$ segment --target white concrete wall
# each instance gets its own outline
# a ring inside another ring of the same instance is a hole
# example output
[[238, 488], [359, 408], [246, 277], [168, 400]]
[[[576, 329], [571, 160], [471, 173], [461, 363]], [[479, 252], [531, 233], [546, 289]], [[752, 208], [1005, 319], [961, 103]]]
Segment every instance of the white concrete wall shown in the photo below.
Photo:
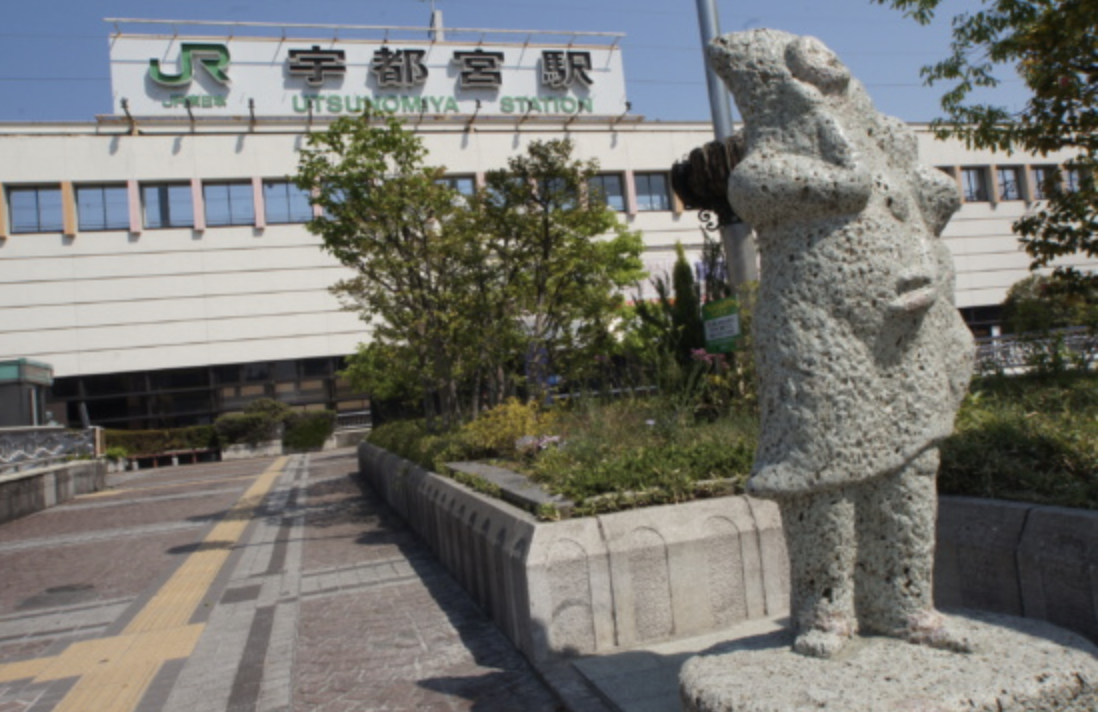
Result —
[[[8, 235], [0, 244], [0, 359], [26, 356], [54, 364], [57, 377], [252, 361], [347, 354], [365, 337], [366, 328], [354, 315], [343, 312], [327, 288], [348, 273], [319, 249], [319, 241], [298, 224], [79, 233], [71, 238], [57, 233]], [[193, 135], [185, 125], [146, 125], [151, 135], [129, 135], [124, 124], [0, 126], [0, 181], [5, 187], [40, 184], [283, 178], [295, 172], [304, 126], [268, 123], [249, 134], [246, 124], [203, 126]], [[959, 307], [1000, 303], [1009, 285], [1026, 276], [1029, 261], [1010, 232], [1010, 224], [1031, 206], [1019, 202], [967, 204], [948, 226], [945, 237], [957, 260]], [[670, 164], [710, 138], [707, 125], [626, 122], [610, 128], [608, 123], [575, 123], [566, 133], [576, 141], [578, 158], [597, 158], [605, 172], [668, 171]], [[456, 174], [475, 174], [501, 167], [533, 140], [565, 136], [561, 125], [483, 123], [467, 133], [462, 123], [426, 124], [420, 130], [433, 162]], [[622, 219], [645, 235], [646, 262], [653, 273], [671, 267], [677, 240], [685, 244], [695, 260], [703, 237], [695, 212], [623, 212]], [[1024, 162], [935, 142], [925, 132], [919, 137], [925, 162], [942, 166], [994, 165], [997, 160]], [[1052, 156], [1034, 163], [1048, 164], [1064, 157]]]

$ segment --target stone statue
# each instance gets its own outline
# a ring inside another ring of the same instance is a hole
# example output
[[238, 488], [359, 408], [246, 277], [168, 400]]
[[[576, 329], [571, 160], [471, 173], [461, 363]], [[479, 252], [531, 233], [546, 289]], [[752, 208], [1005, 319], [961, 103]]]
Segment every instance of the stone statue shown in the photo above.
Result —
[[762, 29], [722, 36], [709, 47], [710, 62], [729, 87], [745, 120], [745, 155], [729, 177], [728, 196], [734, 211], [756, 229], [762, 272], [755, 324], [762, 428], [749, 492], [779, 502], [791, 560], [792, 615], [796, 651], [810, 656], [831, 657], [857, 632], [878, 633], [940, 648], [963, 650], [966, 644], [949, 633], [931, 600], [939, 442], [950, 433], [973, 369], [974, 341], [955, 308], [952, 259], [939, 234], [960, 204], [956, 182], [938, 170], [918, 165], [915, 135], [900, 121], [877, 113], [863, 87], [833, 53], [815, 38]]

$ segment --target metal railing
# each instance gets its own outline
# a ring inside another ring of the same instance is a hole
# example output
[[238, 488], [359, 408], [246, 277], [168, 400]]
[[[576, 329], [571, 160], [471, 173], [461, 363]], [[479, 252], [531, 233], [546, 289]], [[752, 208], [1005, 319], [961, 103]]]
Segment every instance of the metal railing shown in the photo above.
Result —
[[999, 372], [1008, 373], [1024, 372], [1056, 358], [1063, 359], [1077, 366], [1090, 369], [1098, 359], [1098, 334], [1084, 327], [1077, 327], [1052, 331], [1047, 334], [1004, 335], [977, 339], [977, 371], [983, 373]]
[[81, 457], [97, 457], [102, 441], [99, 427], [73, 431], [58, 425], [36, 427], [0, 428], [0, 476], [39, 468]]
[[337, 414], [336, 425], [336, 430], [370, 427], [372, 426], [372, 421], [371, 410], [365, 410], [341, 413]]

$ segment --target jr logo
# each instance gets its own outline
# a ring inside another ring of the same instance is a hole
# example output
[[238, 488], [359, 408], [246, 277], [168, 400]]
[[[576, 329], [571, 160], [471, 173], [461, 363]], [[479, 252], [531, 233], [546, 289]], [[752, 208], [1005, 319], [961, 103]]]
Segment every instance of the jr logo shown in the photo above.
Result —
[[230, 59], [228, 48], [223, 44], [182, 43], [180, 49], [179, 74], [167, 74], [161, 71], [159, 59], [150, 59], [149, 76], [154, 82], [167, 87], [179, 87], [189, 84], [193, 77], [195, 59], [213, 79], [223, 85], [230, 81], [226, 72]]

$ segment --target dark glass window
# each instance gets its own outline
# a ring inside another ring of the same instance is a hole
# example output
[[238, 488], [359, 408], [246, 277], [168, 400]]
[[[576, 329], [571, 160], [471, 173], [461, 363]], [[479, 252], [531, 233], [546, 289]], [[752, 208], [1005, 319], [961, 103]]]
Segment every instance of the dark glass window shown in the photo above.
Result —
[[313, 218], [313, 209], [309, 202], [310, 196], [308, 192], [300, 189], [290, 181], [266, 181], [263, 185], [266, 222], [272, 224], [305, 223]]
[[1001, 167], [997, 169], [998, 193], [998, 197], [1000, 201], [1010, 201], [1022, 199], [1020, 178], [1021, 172], [1019, 168], [1015, 167]]
[[1045, 200], [1051, 195], [1056, 188], [1058, 168], [1054, 166], [1036, 166], [1032, 168], [1033, 182], [1033, 187], [1032, 192], [1034, 200]]
[[273, 363], [273, 368], [274, 380], [279, 381], [292, 381], [297, 379], [297, 374], [296, 361], [281, 361]]
[[636, 173], [635, 178], [635, 183], [637, 199], [637, 210], [642, 211], [663, 211], [670, 210], [670, 200], [667, 183], [667, 177], [665, 173]]
[[329, 360], [325, 358], [318, 358], [316, 359], [304, 359], [302, 362], [302, 373], [304, 377], [327, 377], [329, 374]]
[[445, 176], [437, 181], [447, 186], [465, 196], [472, 196], [475, 192], [475, 178], [472, 176]]
[[989, 200], [989, 195], [987, 185], [987, 177], [985, 168], [975, 167], [975, 168], [962, 168], [962, 185], [964, 198], [965, 202], [985, 202]]
[[183, 369], [160, 371], [150, 373], [150, 382], [153, 390], [166, 390], [209, 387], [207, 368], [192, 368], [190, 369]]
[[244, 373], [244, 381], [249, 382], [262, 382], [270, 379], [270, 365], [264, 362], [262, 363], [254, 363], [243, 365]]
[[125, 185], [115, 186], [77, 186], [76, 195], [79, 231], [121, 230], [129, 228], [129, 208], [128, 191]]
[[207, 226], [253, 225], [255, 216], [254, 209], [254, 191], [251, 183], [241, 182], [237, 183], [206, 183], [203, 187]]
[[63, 228], [63, 217], [61, 191], [59, 187], [22, 187], [9, 189], [8, 196], [10, 209], [11, 233], [27, 233], [60, 232]]
[[625, 207], [622, 176], [618, 174], [604, 174], [592, 176], [588, 181], [589, 192], [592, 200], [600, 201], [613, 210], [623, 212]]
[[214, 379], [217, 384], [234, 384], [241, 381], [241, 370], [239, 366], [234, 365], [232, 366], [221, 366], [213, 368], [213, 375]]
[[83, 380], [85, 392], [89, 397], [119, 395], [130, 393], [139, 393], [148, 390], [144, 372], [140, 373], [109, 374], [92, 376], [85, 376]]
[[149, 229], [194, 227], [194, 217], [192, 188], [190, 184], [157, 184], [142, 186], [145, 227]]

